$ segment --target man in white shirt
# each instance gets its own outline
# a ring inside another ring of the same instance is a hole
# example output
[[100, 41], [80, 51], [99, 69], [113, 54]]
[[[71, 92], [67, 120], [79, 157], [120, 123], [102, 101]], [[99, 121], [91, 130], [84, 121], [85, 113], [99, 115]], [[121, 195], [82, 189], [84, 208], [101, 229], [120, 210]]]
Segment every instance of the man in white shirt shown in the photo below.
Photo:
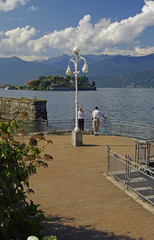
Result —
[[95, 136], [96, 135], [98, 135], [98, 129], [100, 124], [100, 120], [99, 119], [101, 115], [103, 118], [107, 118], [98, 110], [98, 107], [96, 106], [94, 111], [92, 113], [93, 127]]

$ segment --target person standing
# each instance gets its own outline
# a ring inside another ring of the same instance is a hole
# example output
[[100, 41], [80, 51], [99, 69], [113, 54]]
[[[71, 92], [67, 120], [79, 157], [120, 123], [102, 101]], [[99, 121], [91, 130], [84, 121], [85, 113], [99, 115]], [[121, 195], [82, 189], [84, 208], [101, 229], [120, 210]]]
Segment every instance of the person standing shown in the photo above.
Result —
[[101, 115], [105, 120], [107, 118], [99, 111], [97, 106], [96, 106], [94, 111], [92, 113], [92, 118], [93, 124], [94, 134], [97, 135], [98, 135], [98, 130], [100, 123], [100, 119], [99, 121]]
[[80, 108], [79, 106], [78, 111], [78, 119], [79, 129], [82, 131], [84, 131], [84, 112], [81, 106]]

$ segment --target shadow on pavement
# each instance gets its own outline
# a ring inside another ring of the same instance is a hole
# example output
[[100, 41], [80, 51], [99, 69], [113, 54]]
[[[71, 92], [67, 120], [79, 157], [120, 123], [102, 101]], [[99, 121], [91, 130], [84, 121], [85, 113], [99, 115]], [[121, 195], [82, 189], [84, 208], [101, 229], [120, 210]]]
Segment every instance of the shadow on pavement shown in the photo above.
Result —
[[101, 146], [103, 145], [90, 144], [84, 144], [79, 147], [96, 147]]
[[[136, 240], [136, 238], [132, 238], [128, 236], [120, 235], [116, 235], [113, 233], [112, 233], [105, 231], [100, 231], [95, 229], [90, 226], [81, 226], [79, 227], [71, 226], [75, 221], [75, 219], [71, 218], [52, 217], [48, 216], [48, 217], [50, 220], [50, 222], [44, 224], [47, 230], [46, 233], [46, 235], [55, 235], [58, 239], [59, 240]], [[142, 240], [142, 238], [139, 239]], [[70, 221], [70, 226], [69, 224]]]

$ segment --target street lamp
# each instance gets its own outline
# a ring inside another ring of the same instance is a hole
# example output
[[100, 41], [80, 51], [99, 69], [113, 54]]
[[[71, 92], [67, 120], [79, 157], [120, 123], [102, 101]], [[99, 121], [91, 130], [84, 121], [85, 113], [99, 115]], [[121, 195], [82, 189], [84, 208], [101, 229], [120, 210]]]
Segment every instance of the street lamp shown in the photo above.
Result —
[[75, 146], [79, 146], [83, 144], [82, 141], [82, 133], [79, 128], [78, 125], [78, 75], [79, 73], [78, 68], [78, 64], [80, 60], [83, 60], [84, 62], [84, 64], [82, 68], [82, 72], [86, 74], [88, 71], [88, 66], [85, 58], [79, 55], [80, 49], [77, 47], [76, 46], [73, 50], [74, 56], [74, 60], [73, 58], [69, 60], [68, 66], [66, 71], [66, 75], [69, 76], [71, 76], [72, 72], [71, 73], [70, 63], [72, 62], [74, 65], [75, 71], [73, 73], [75, 77], [75, 118], [75, 128], [72, 133], [72, 144]]

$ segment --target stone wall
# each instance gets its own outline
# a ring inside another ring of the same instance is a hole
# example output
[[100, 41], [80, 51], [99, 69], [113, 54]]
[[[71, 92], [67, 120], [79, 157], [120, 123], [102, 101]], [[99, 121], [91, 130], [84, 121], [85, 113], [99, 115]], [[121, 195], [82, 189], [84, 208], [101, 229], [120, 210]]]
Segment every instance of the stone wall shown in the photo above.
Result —
[[[32, 123], [37, 123], [38, 126], [38, 120], [41, 119], [47, 120], [47, 113], [46, 106], [47, 100], [35, 100], [24, 98], [12, 98], [0, 97], [0, 118], [5, 119], [13, 119], [14, 117], [14, 113], [19, 111], [20, 112], [26, 111], [28, 113], [28, 117], [22, 120], [23, 122], [27, 122], [32, 125], [33, 125]], [[33, 124], [35, 125], [37, 124]]]

